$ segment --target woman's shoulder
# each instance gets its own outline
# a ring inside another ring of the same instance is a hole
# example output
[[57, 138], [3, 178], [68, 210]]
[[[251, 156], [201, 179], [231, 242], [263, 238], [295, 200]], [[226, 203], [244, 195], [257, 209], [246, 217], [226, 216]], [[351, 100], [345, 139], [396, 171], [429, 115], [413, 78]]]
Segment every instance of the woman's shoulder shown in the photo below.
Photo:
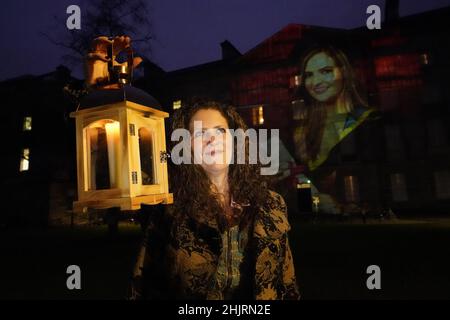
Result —
[[278, 193], [272, 190], [268, 190], [268, 196], [266, 204], [266, 206], [270, 211], [279, 212], [283, 212], [287, 215], [287, 208], [286, 203], [283, 197]]
[[288, 213], [287, 207], [284, 199], [281, 195], [274, 191], [269, 190], [267, 200], [264, 206], [260, 210], [255, 222], [255, 233], [257, 236], [264, 237], [279, 238], [290, 230], [287, 213]]

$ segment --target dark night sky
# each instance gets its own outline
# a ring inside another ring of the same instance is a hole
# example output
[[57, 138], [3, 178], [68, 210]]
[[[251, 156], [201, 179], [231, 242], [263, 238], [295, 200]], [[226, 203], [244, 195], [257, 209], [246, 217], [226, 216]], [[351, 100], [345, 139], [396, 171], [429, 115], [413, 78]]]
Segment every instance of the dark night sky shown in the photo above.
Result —
[[[226, 39], [230, 41], [243, 53], [247, 51], [289, 23], [296, 23], [345, 28], [359, 27], [365, 24], [367, 6], [371, 4], [379, 4], [383, 10], [385, 0], [176, 0], [149, 0], [153, 23], [153, 32], [157, 39], [153, 44], [153, 53], [152, 60], [168, 71], [220, 59], [220, 42]], [[72, 4], [78, 4], [82, 9], [87, 0], [42, 0], [38, 1], [8, 0], [2, 2], [0, 14], [0, 24], [2, 48], [0, 52], [1, 69], [0, 80], [27, 74], [41, 74], [51, 71], [61, 63], [62, 49], [51, 44], [39, 35], [39, 31], [45, 31], [50, 24], [53, 16], [67, 17], [66, 8]], [[450, 0], [400, 0], [400, 16], [408, 15], [450, 5]], [[79, 78], [81, 73], [75, 73]]]

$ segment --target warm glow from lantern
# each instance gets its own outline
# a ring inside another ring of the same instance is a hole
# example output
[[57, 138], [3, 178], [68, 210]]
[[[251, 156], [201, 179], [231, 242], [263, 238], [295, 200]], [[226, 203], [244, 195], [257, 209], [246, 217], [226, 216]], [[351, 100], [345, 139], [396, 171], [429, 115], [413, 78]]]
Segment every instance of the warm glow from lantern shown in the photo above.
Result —
[[111, 187], [118, 187], [118, 180], [120, 176], [120, 171], [119, 173], [120, 167], [119, 163], [120, 157], [119, 151], [120, 135], [120, 123], [116, 121], [105, 124], [106, 135], [107, 137], [108, 161], [109, 165], [110, 183]]

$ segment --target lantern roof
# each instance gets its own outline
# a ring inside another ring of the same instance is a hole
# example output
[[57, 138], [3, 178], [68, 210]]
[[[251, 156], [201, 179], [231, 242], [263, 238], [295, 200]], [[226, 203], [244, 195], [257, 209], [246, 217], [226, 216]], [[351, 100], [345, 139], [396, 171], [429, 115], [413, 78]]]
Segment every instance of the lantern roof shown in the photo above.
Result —
[[82, 98], [80, 102], [79, 110], [84, 109], [92, 108], [104, 105], [117, 103], [119, 102], [128, 101], [153, 108], [161, 109], [160, 103], [152, 96], [146, 92], [138, 88], [133, 87], [129, 85], [125, 85], [118, 89], [111, 89], [95, 90], [91, 92]]

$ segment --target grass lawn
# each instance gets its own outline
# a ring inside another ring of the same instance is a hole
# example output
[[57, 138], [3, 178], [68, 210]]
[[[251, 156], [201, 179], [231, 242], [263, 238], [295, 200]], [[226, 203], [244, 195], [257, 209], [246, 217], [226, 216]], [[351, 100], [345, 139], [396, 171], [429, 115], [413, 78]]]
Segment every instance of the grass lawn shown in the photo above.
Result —
[[[390, 224], [360, 224], [340, 223], [318, 224], [293, 222], [290, 238], [300, 288], [304, 299], [413, 299], [450, 298], [450, 222], [421, 222]], [[127, 285], [141, 238], [139, 227], [121, 226], [119, 238], [108, 239], [105, 227], [69, 229], [27, 230], [8, 230], [0, 234], [0, 250], [2, 257], [0, 267], [0, 299], [121, 299], [125, 297]], [[80, 266], [82, 274], [82, 290], [67, 290], [66, 285], [66, 267], [72, 264]], [[381, 267], [381, 290], [368, 290], [366, 286], [366, 267], [373, 264]]]
[[[96, 227], [94, 228], [65, 229], [31, 230], [12, 230], [0, 235], [0, 250], [3, 254], [0, 269], [0, 298], [50, 299], [123, 299], [126, 295], [127, 286], [141, 239], [139, 227], [128, 227], [120, 229], [120, 236], [115, 239], [108, 239], [106, 227]], [[81, 290], [68, 290], [66, 286], [67, 275], [66, 270], [69, 265], [78, 265], [81, 269]]]
[[[437, 223], [431, 223], [367, 224], [293, 224], [290, 240], [294, 256], [299, 286], [304, 299], [450, 299], [450, 221]], [[381, 270], [381, 290], [367, 290], [366, 281], [369, 276], [366, 272], [368, 265], [378, 265]]]

